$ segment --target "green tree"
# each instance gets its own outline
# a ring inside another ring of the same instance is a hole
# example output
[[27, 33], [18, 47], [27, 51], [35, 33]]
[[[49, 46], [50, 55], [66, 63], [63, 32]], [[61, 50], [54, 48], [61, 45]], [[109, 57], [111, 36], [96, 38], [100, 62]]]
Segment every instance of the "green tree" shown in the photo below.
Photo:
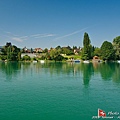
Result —
[[61, 61], [65, 58], [63, 56], [59, 54], [60, 55], [58, 55], [53, 59], [56, 61]]
[[26, 61], [30, 61], [31, 60], [30, 56], [26, 55], [24, 56], [23, 56], [22, 60]]
[[88, 33], [84, 33], [83, 45], [82, 54], [82, 59], [87, 60], [91, 58], [91, 47], [90, 42], [92, 41], [90, 41]]
[[73, 46], [73, 50], [78, 48], [77, 47], [77, 46]]
[[65, 58], [59, 54], [61, 54], [61, 49], [53, 49], [51, 50], [49, 56], [50, 54], [50, 59], [53, 60], [57, 61], [61, 61]]
[[115, 51], [114, 51], [112, 43], [107, 41], [104, 41], [101, 47], [101, 58], [104, 60], [114, 60], [115, 58]]
[[31, 48], [30, 52], [33, 53], [33, 49]]
[[[16, 61], [20, 59], [20, 49], [18, 48], [15, 45], [12, 45], [7, 43], [2, 49], [2, 56], [4, 56], [4, 57], [2, 57], [4, 61], [4, 58], [7, 58], [8, 61]], [[19, 53], [19, 54], [18, 54]], [[5, 57], [6, 56], [6, 57]]]
[[46, 47], [43, 51], [43, 53], [48, 53], [48, 49]]
[[62, 47], [62, 53], [68, 55], [73, 55], [74, 53], [71, 47], [69, 46], [67, 47]]
[[101, 53], [101, 49], [97, 47], [97, 48], [94, 49], [94, 55], [100, 57]]
[[116, 59], [120, 59], [120, 36], [117, 37], [113, 39], [113, 44], [115, 51]]
[[58, 49], [57, 50], [62, 48], [60, 47], [62, 46], [58, 46], [54, 49]]

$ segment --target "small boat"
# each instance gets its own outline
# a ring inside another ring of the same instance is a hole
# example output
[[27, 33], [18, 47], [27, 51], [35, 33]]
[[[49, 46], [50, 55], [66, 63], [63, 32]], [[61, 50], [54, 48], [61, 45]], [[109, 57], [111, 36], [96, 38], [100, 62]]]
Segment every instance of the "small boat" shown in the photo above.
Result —
[[38, 62], [34, 60], [33, 63], [37, 63]]
[[120, 60], [116, 61], [119, 63], [120, 63]]
[[90, 61], [87, 60], [83, 61], [83, 63], [90, 63], [88, 62]]
[[45, 61], [44, 60], [40, 60], [40, 63], [44, 63]]
[[75, 63], [80, 63], [80, 60], [74, 60]]

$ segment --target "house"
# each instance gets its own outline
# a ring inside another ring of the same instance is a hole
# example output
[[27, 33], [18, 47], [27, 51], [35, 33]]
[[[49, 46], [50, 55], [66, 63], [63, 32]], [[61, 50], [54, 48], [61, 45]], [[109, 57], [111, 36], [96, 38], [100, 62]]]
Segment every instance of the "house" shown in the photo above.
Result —
[[34, 51], [36, 53], [42, 53], [43, 51], [43, 49], [39, 48], [35, 48]]
[[74, 49], [74, 54], [78, 55], [81, 50], [82, 49]]
[[31, 53], [31, 50], [25, 47], [21, 50], [23, 50], [23, 53]]
[[100, 62], [100, 58], [98, 56], [94, 56], [92, 61], [95, 62]]

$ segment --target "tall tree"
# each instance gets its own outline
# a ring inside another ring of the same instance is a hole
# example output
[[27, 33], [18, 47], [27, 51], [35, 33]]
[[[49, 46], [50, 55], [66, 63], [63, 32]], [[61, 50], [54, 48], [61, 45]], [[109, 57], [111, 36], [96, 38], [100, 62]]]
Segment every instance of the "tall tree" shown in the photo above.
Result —
[[104, 60], [114, 60], [115, 58], [115, 51], [114, 51], [112, 43], [107, 41], [104, 41], [101, 47], [101, 58]]
[[2, 55], [4, 56], [3, 59], [4, 60], [5, 55], [8, 61], [13, 61], [20, 60], [21, 52], [20, 54], [20, 49], [16, 47], [17, 46], [10, 44], [12, 43], [7, 43], [2, 49]]
[[120, 59], [120, 36], [117, 36], [117, 37], [113, 39], [113, 44], [115, 51], [116, 59]]
[[90, 41], [91, 43], [88, 33], [85, 32], [84, 35], [83, 44], [82, 55], [82, 59], [87, 60], [91, 58], [91, 48]]

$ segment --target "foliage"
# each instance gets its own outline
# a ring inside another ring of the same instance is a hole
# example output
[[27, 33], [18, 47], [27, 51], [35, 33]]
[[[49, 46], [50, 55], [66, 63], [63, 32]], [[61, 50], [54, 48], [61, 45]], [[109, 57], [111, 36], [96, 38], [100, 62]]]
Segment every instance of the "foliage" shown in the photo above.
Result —
[[106, 41], [104, 42], [103, 43], [101, 47], [101, 58], [104, 60], [114, 60], [115, 58], [115, 52], [113, 48], [113, 46], [110, 42]]
[[1, 55], [1, 60], [6, 60], [7, 58], [7, 56], [5, 55]]
[[54, 49], [58, 49], [57, 50], [62, 48], [60, 47], [62, 46], [58, 46]]
[[77, 46], [73, 46], [73, 50], [78, 48], [77, 47]]
[[53, 59], [56, 61], [61, 61], [65, 58], [63, 56], [59, 55], [58, 55]]
[[40, 60], [45, 60], [46, 58], [46, 57], [42, 55], [40, 58]]
[[1, 53], [2, 51], [2, 55], [1, 59], [4, 60], [5, 60], [5, 58], [9, 61], [16, 61], [21, 59], [21, 55], [19, 47], [18, 49], [15, 45], [8, 44], [8, 43], [2, 48]]
[[31, 48], [30, 52], [33, 53], [33, 49]]
[[91, 48], [89, 36], [87, 33], [84, 33], [83, 46], [84, 46], [82, 50], [82, 58], [83, 60], [87, 60], [91, 58]]
[[89, 48], [90, 46], [90, 58], [91, 60], [94, 56], [94, 50], [95, 50], [94, 46], [90, 45]]
[[24, 56], [23, 56], [22, 60], [25, 61], [30, 61], [31, 60], [30, 56], [26, 55]]
[[119, 36], [113, 39], [113, 45], [115, 50], [115, 54], [117, 59], [120, 59], [120, 36]]
[[46, 47], [43, 51], [43, 53], [47, 53], [48, 51], [48, 49]]
[[62, 47], [62, 54], [71, 55], [73, 55], [74, 54], [73, 49], [69, 46], [67, 47]]
[[95, 48], [94, 52], [94, 56], [96, 56], [100, 57], [101, 53], [101, 49], [99, 48]]

